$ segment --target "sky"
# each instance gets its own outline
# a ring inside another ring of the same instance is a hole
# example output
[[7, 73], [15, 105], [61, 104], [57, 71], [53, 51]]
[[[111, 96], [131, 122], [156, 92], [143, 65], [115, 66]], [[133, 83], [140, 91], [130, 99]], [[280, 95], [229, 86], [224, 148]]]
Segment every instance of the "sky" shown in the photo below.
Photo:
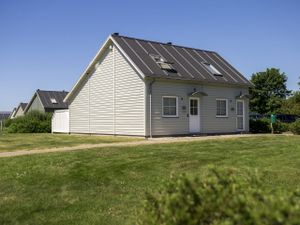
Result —
[[298, 90], [297, 82], [300, 75], [300, 0], [254, 0], [248, 1], [226, 0], [154, 0], [148, 1], [138, 0], [116, 0], [112, 1], [90, 0], [0, 0], [0, 111], [11, 110], [21, 102], [29, 102], [36, 89], [49, 90], [70, 90], [101, 46], [111, 33], [118, 32], [122, 35], [164, 42], [170, 41], [175, 44], [197, 48], [216, 51], [249, 79], [253, 73], [259, 72], [271, 67], [278, 68], [288, 76], [288, 88], [292, 90]]

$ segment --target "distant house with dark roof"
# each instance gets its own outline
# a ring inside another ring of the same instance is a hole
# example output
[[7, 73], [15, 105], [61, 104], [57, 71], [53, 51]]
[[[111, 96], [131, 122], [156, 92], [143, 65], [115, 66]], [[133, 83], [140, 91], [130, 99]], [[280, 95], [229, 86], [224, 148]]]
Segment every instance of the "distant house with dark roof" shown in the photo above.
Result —
[[34, 94], [31, 100], [27, 105], [24, 111], [25, 114], [31, 111], [52, 112], [53, 112], [58, 109], [66, 109], [68, 108], [68, 104], [63, 101], [66, 96], [69, 93], [65, 91], [52, 91], [40, 90], [38, 89]]
[[69, 105], [70, 133], [93, 133], [104, 134], [148, 136], [220, 133], [236, 133], [249, 131], [249, 102], [248, 89], [252, 84], [237, 70], [216, 52], [175, 45], [171, 43], [163, 43], [121, 36], [117, 33], [108, 37], [108, 38], [65, 99]]
[[24, 114], [25, 109], [28, 103], [23, 103], [21, 102], [17, 108], [14, 116], [15, 117], [23, 116]]
[[4, 111], [0, 111], [0, 121], [3, 121], [10, 118], [8, 117], [10, 116], [11, 112]]

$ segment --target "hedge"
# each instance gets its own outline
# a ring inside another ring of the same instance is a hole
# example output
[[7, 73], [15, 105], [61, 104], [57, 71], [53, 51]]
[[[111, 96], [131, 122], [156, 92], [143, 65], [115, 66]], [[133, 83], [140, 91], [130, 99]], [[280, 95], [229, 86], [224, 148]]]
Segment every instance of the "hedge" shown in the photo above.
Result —
[[6, 131], [9, 133], [47, 133], [51, 132], [51, 122], [52, 114], [50, 113], [44, 113], [37, 111], [32, 111], [23, 116], [8, 120], [5, 125], [6, 127]]
[[300, 218], [300, 191], [273, 190], [271, 191], [264, 190], [258, 177], [250, 173], [242, 176], [232, 169], [222, 170], [212, 169], [207, 176], [201, 179], [197, 178], [190, 178], [185, 175], [173, 179], [157, 193], [153, 194], [147, 194], [147, 198], [142, 211], [139, 215], [138, 224], [143, 225], [231, 225], [237, 224], [248, 225], [286, 225], [299, 224]]

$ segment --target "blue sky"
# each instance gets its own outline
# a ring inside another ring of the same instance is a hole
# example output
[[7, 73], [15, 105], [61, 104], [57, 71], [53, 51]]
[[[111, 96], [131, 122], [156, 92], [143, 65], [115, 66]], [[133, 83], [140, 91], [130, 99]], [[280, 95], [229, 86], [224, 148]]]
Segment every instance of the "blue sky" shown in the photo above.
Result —
[[226, 0], [205, 0], [185, 1], [167, 0], [163, 1], [153, 0], [149, 1], [121, 0], [108, 1], [76, 0], [25, 0], [0, 0], [0, 110], [10, 110], [20, 102], [28, 102], [36, 89], [55, 90], [70, 90], [108, 35], [114, 32], [118, 32], [123, 35], [166, 42], [171, 41], [176, 44], [217, 51], [247, 77], [256, 72], [262, 71], [269, 67], [279, 68], [288, 75], [288, 88], [296, 90], [300, 70], [300, 1], [294, 0], [254, 0], [250, 1]]

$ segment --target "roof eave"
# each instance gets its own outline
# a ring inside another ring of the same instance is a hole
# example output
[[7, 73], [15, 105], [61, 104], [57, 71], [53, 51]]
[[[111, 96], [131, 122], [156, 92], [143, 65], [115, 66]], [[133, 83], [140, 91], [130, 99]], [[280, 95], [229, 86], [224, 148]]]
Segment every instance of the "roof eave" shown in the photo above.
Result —
[[155, 76], [147, 74], [146, 77], [147, 80], [154, 80], [152, 79], [168, 81], [172, 82], [173, 81], [180, 82], [195, 83], [199, 84], [216, 85], [221, 85], [239, 87], [244, 87], [249, 88], [253, 86], [253, 84], [249, 82], [250, 83], [234, 83], [218, 82], [203, 80], [184, 79], [177, 77], [159, 76]]

